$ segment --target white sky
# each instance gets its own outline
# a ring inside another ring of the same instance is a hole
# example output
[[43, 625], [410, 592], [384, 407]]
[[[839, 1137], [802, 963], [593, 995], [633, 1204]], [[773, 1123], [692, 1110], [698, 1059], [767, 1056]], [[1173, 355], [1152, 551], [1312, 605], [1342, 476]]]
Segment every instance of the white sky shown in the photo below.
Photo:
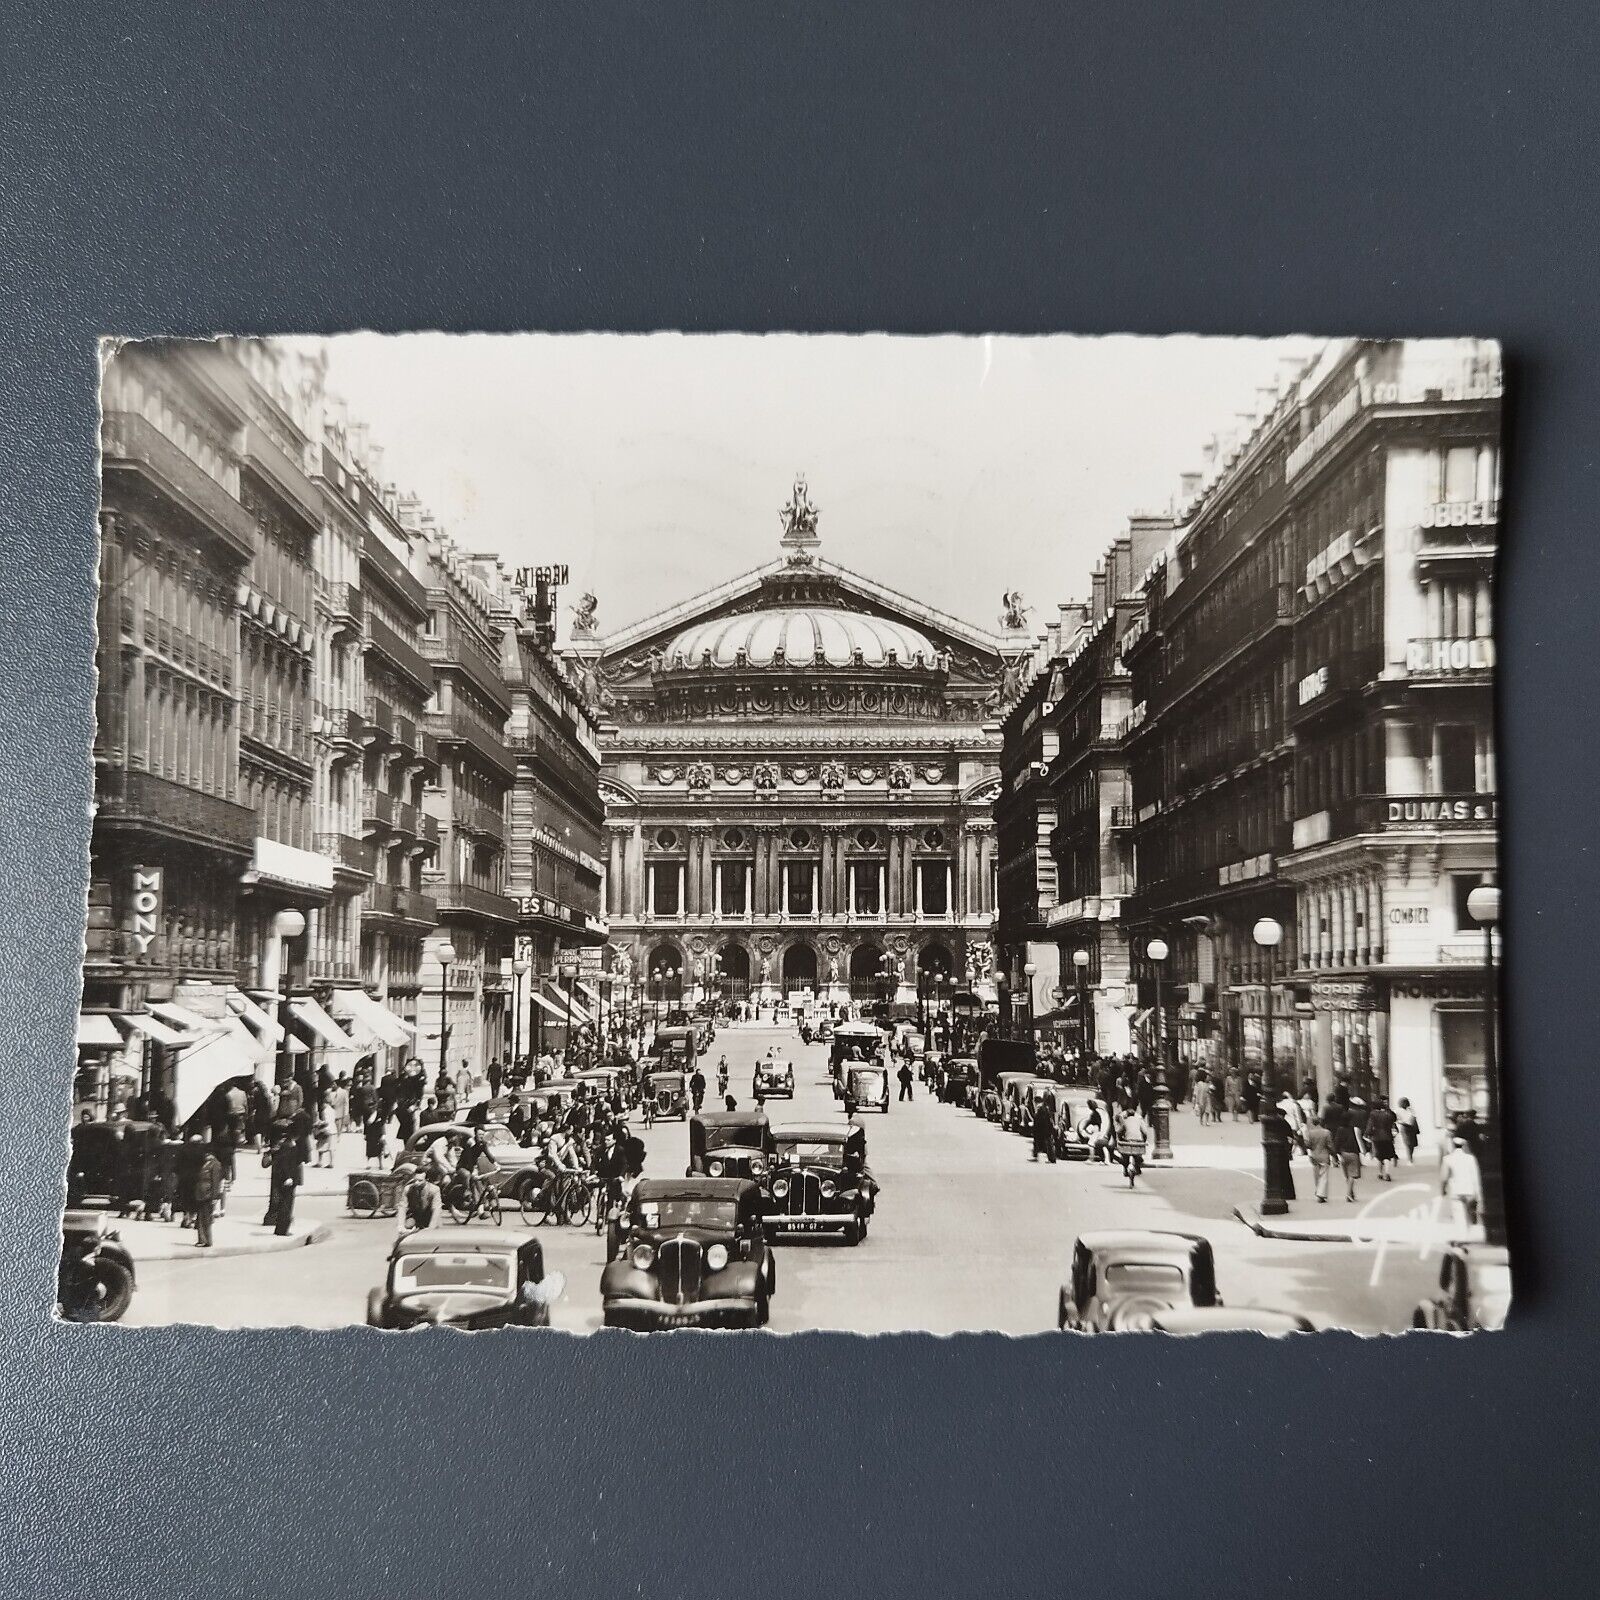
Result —
[[851, 336], [355, 335], [330, 338], [330, 384], [384, 448], [383, 476], [416, 493], [466, 549], [498, 551], [510, 565], [568, 562], [572, 580], [562, 612], [587, 588], [597, 594], [602, 635], [775, 557], [781, 529], [777, 514], [798, 471], [807, 475], [824, 556], [986, 628], [996, 624], [1002, 590], [1020, 588], [1041, 626], [1058, 602], [1086, 596], [1091, 568], [1133, 510], [1166, 508], [1182, 471], [1199, 469], [1204, 439], [1239, 426], [1235, 413], [1254, 409], [1254, 386], [1274, 381], [1281, 355], [1308, 351], [1308, 341]]

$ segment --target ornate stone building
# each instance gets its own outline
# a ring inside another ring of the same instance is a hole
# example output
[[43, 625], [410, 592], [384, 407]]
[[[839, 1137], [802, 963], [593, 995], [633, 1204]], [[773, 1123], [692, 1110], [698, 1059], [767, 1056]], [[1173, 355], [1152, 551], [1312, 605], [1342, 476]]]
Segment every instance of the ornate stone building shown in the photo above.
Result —
[[812, 992], [866, 997], [892, 957], [904, 1004], [936, 973], [951, 981], [987, 972], [996, 867], [990, 802], [996, 786], [999, 712], [1014, 691], [1029, 641], [1017, 628], [998, 634], [971, 626], [819, 558], [815, 516], [802, 479], [781, 514], [785, 529], [778, 560], [604, 637], [588, 609], [574, 634], [571, 665], [601, 723], [606, 822], [607, 910], [612, 942], [646, 999]]

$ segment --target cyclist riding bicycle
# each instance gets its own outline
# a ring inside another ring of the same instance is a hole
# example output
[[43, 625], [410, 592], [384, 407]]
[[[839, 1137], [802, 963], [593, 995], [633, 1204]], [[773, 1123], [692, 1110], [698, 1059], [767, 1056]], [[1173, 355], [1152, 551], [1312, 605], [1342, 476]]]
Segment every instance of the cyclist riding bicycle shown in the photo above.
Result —
[[479, 1130], [475, 1127], [471, 1134], [463, 1143], [457, 1159], [456, 1171], [458, 1179], [465, 1184], [469, 1210], [476, 1211], [480, 1202], [484, 1180], [496, 1176], [500, 1170], [490, 1154]]

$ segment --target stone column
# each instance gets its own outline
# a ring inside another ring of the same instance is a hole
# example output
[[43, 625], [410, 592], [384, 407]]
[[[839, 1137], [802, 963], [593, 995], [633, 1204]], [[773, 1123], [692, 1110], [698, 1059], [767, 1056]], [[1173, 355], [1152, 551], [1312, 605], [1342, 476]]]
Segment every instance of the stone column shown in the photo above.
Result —
[[628, 843], [628, 860], [625, 873], [626, 889], [625, 914], [634, 919], [643, 919], [647, 902], [644, 878], [644, 852], [642, 822], [635, 820]]
[[[838, 843], [837, 832], [832, 826], [824, 826], [821, 830], [818, 910], [819, 916], [826, 917], [835, 912], [835, 894], [834, 861]], [[825, 981], [824, 974], [819, 973], [819, 982]]]

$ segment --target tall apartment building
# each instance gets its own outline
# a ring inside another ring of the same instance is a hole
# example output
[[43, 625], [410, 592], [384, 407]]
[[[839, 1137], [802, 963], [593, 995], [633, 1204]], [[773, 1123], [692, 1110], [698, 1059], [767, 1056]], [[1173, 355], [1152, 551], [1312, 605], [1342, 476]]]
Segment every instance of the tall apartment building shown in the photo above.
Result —
[[598, 730], [556, 649], [553, 592], [507, 588], [501, 669], [512, 699], [507, 742], [516, 764], [516, 781], [509, 797], [508, 890], [518, 909], [517, 963], [528, 968], [513, 984], [513, 1018], [507, 1049], [528, 1053], [564, 1043], [577, 1026], [622, 997], [610, 992], [608, 933], [602, 900], [605, 811], [600, 798]]
[[[1268, 984], [1272, 985], [1273, 1057], [1279, 1076], [1410, 1098], [1430, 1133], [1452, 1112], [1485, 1100], [1482, 940], [1465, 913], [1466, 892], [1494, 870], [1496, 851], [1492, 703], [1491, 576], [1498, 520], [1500, 365], [1495, 345], [1455, 341], [1340, 342], [1273, 394], [1243, 439], [1230, 440], [1185, 512], [1173, 552], [1143, 588], [1144, 617], [1123, 642], [1135, 707], [1125, 747], [1133, 783], [1137, 887], [1122, 909], [1136, 935], [1134, 972], [1145, 1004], [1153, 975], [1138, 953], [1157, 931], [1173, 949], [1166, 976], [1190, 986], [1180, 1013], [1180, 1047], [1187, 1056], [1262, 1066]], [[1267, 915], [1285, 928], [1275, 956], [1254, 943], [1251, 927]]]
[[507, 893], [506, 800], [517, 773], [505, 741], [512, 700], [501, 675], [501, 605], [494, 592], [452, 542], [413, 504], [400, 507], [405, 524], [418, 536], [428, 611], [420, 645], [434, 677], [423, 729], [436, 740], [439, 752], [438, 777], [425, 791], [425, 804], [439, 831], [439, 858], [422, 876], [438, 907], [441, 934], [455, 950], [447, 972], [425, 958], [419, 1012], [430, 1070], [444, 1055], [454, 1072], [462, 1062], [479, 1075], [491, 1059], [504, 1059], [511, 959], [519, 911]]

